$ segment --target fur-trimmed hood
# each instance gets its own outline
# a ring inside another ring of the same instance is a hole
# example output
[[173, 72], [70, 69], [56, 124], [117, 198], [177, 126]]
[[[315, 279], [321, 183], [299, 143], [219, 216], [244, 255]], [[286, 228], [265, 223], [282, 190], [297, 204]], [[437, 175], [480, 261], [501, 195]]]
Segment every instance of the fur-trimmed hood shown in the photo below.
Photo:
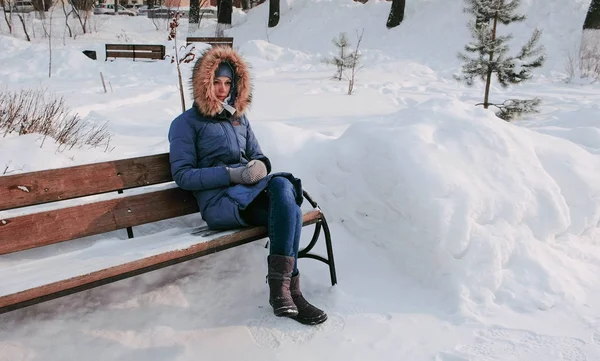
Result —
[[222, 111], [223, 107], [221, 103], [214, 94], [213, 82], [215, 72], [221, 62], [226, 61], [232, 66], [235, 78], [232, 86], [233, 104], [230, 104], [237, 110], [232, 118], [240, 118], [245, 112], [251, 103], [252, 97], [251, 81], [248, 65], [236, 51], [230, 47], [220, 46], [214, 46], [203, 53], [196, 62], [193, 69], [191, 82], [195, 107], [204, 115], [210, 117], [214, 117]]

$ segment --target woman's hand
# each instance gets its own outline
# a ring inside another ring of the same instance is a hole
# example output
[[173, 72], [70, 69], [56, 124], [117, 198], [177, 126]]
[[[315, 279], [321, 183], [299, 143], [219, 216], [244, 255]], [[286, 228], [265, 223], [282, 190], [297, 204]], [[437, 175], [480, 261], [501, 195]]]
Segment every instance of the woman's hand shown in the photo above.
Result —
[[234, 168], [228, 168], [229, 175], [231, 183], [242, 184], [255, 184], [267, 175], [267, 169], [265, 165], [262, 161], [258, 160], [252, 160], [245, 166]]

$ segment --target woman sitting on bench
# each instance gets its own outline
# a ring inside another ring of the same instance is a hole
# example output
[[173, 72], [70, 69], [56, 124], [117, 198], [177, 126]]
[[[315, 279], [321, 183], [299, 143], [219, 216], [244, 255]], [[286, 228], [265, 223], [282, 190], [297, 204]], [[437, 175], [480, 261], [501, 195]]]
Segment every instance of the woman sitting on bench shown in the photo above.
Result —
[[276, 316], [290, 317], [304, 324], [316, 325], [328, 319], [326, 313], [307, 302], [301, 293], [297, 261], [302, 225], [302, 213], [300, 206], [303, 200], [301, 181], [289, 173], [272, 173], [269, 159], [264, 155], [244, 113], [251, 101], [251, 87], [248, 67], [239, 54], [231, 48], [215, 46], [205, 52], [196, 62], [192, 74], [193, 107], [180, 115], [172, 122], [169, 132], [171, 172], [177, 185], [183, 189], [192, 191], [196, 198], [203, 218], [211, 229], [225, 230], [256, 225], [267, 226], [270, 242], [270, 251], [267, 258], [268, 268], [267, 278], [270, 290], [269, 302]]

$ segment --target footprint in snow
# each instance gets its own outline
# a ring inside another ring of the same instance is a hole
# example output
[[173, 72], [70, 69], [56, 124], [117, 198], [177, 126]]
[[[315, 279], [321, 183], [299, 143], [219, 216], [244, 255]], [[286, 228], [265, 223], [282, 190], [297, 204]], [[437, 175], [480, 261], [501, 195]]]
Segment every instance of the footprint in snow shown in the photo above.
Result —
[[338, 331], [343, 329], [344, 323], [342, 318], [338, 316], [329, 314], [328, 320], [320, 325], [312, 326], [303, 325], [293, 320], [284, 318], [279, 318], [272, 315], [266, 315], [259, 319], [251, 320], [246, 324], [256, 345], [260, 347], [275, 349], [284, 344], [300, 344], [308, 342], [319, 332], [328, 331]]
[[492, 327], [475, 331], [475, 342], [471, 344], [459, 344], [451, 351], [445, 351], [436, 355], [436, 361], [462, 361], [523, 360], [552, 360], [575, 361], [587, 361], [585, 354], [581, 349], [586, 343], [578, 338], [550, 336], [536, 333], [528, 330], [510, 329], [499, 327]]
[[599, 346], [600, 346], [600, 328], [596, 329], [592, 336], [592, 339], [595, 344]]

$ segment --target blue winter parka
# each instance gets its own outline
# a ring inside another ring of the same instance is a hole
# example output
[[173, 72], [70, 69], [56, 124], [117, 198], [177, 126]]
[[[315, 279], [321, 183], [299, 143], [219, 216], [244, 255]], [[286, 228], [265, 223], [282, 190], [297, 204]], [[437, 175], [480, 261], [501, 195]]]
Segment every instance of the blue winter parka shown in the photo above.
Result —
[[[302, 192], [301, 181], [289, 173], [281, 173], [271, 174], [271, 162], [263, 153], [244, 112], [251, 102], [250, 80], [247, 65], [232, 48], [214, 47], [204, 53], [195, 64], [192, 74], [192, 87], [195, 105], [172, 121], [169, 132], [171, 173], [177, 185], [183, 189], [192, 191], [197, 200], [202, 217], [210, 228], [222, 230], [249, 226], [240, 216], [240, 211], [246, 208], [261, 192], [265, 191], [269, 180], [275, 176], [283, 176], [291, 180], [296, 189], [298, 206], [302, 203]], [[226, 62], [233, 68], [235, 78], [233, 82], [229, 104], [237, 110], [232, 115], [214, 95], [213, 85], [214, 73], [221, 62]], [[245, 166], [253, 158], [265, 162], [269, 175], [253, 185], [231, 184], [227, 167]]]

